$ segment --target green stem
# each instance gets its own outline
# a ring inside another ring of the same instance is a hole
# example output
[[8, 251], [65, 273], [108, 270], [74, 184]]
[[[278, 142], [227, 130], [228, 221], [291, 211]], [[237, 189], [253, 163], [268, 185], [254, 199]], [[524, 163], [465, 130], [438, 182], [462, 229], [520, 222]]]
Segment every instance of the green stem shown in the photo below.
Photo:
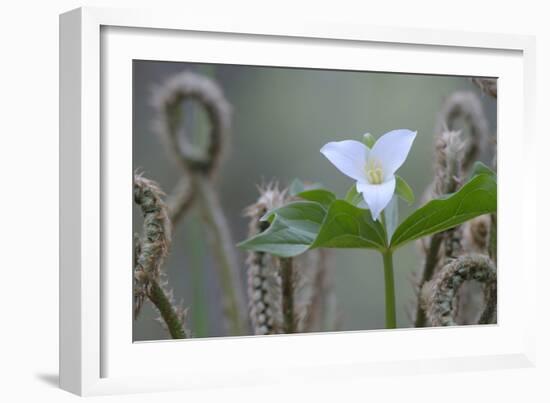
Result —
[[396, 321], [395, 298], [394, 278], [393, 269], [393, 252], [389, 249], [383, 252], [383, 256], [384, 269], [385, 287], [385, 299], [386, 321], [386, 329], [392, 329], [396, 328]]

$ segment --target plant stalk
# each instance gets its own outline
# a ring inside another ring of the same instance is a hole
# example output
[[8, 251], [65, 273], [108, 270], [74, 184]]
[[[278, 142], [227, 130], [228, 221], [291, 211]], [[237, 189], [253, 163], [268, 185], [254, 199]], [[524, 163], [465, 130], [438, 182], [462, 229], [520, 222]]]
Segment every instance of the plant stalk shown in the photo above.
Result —
[[290, 334], [296, 332], [296, 322], [294, 312], [294, 283], [293, 262], [292, 258], [281, 258], [280, 261], [281, 266], [282, 296], [282, 305], [284, 328], [284, 333]]
[[224, 312], [227, 319], [228, 319], [229, 331], [231, 335], [242, 335], [246, 333], [247, 327], [243, 314], [246, 310], [244, 300], [244, 294], [240, 271], [240, 267], [233, 247], [234, 243], [231, 236], [228, 225], [220, 205], [219, 200], [211, 183], [208, 178], [202, 175], [195, 175], [194, 179], [196, 184], [196, 188], [199, 193], [201, 211], [202, 216], [208, 227], [210, 235], [211, 245], [218, 260], [219, 271], [221, 286], [224, 296]]
[[495, 214], [491, 214], [491, 223], [489, 239], [489, 255], [496, 265], [497, 263], [497, 215]]
[[420, 302], [420, 293], [424, 284], [432, 279], [439, 259], [439, 252], [443, 238], [442, 233], [432, 235], [426, 256], [422, 273], [422, 277], [419, 282], [417, 299], [418, 299], [416, 311], [415, 323], [415, 327], [426, 327], [426, 314]]
[[160, 285], [155, 279], [151, 279], [149, 284], [148, 297], [158, 310], [166, 325], [170, 334], [173, 339], [181, 339], [188, 338], [186, 334], [179, 316], [173, 306], [169, 298]]
[[385, 303], [386, 325], [386, 329], [395, 329], [396, 327], [395, 293], [394, 281], [393, 264], [393, 253], [390, 249], [383, 252], [384, 275], [385, 283]]
[[204, 263], [205, 252], [202, 240], [202, 231], [200, 219], [197, 214], [193, 214], [190, 218], [190, 226], [188, 234], [190, 238], [190, 260], [192, 264], [191, 269], [191, 281], [193, 285], [192, 302], [193, 310], [191, 316], [193, 327], [193, 332], [196, 337], [203, 337], [208, 336], [208, 325], [207, 310], [208, 302], [205, 294]]

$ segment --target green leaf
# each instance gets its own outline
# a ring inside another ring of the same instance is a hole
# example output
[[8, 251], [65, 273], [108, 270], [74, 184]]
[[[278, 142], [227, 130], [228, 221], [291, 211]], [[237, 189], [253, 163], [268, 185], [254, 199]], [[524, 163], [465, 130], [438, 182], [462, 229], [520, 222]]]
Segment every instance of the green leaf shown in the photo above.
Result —
[[311, 248], [323, 247], [332, 248], [362, 248], [383, 249], [387, 246], [385, 232], [380, 222], [372, 220], [370, 211], [355, 207], [342, 200], [335, 200], [330, 206], [327, 212], [320, 203], [305, 201], [291, 203], [268, 213], [263, 219], [270, 218], [271, 224], [267, 230], [242, 242], [237, 246], [250, 250], [265, 252], [282, 257], [289, 257], [298, 255]]
[[289, 186], [289, 193], [292, 197], [299, 193], [304, 191], [305, 190], [305, 186], [303, 182], [299, 179], [295, 177]]
[[412, 189], [404, 179], [397, 175], [395, 175], [396, 181], [396, 194], [404, 200], [409, 204], [413, 204], [415, 199], [414, 193]]
[[356, 184], [353, 184], [348, 191], [345, 197], [345, 201], [354, 206], [357, 206], [363, 199], [362, 195], [358, 192], [357, 191]]
[[306, 200], [316, 202], [320, 204], [326, 211], [332, 203], [336, 200], [336, 196], [331, 192], [325, 189], [313, 189], [311, 190], [306, 190], [296, 194], [295, 196], [299, 197]]
[[314, 248], [318, 247], [337, 248], [362, 248], [383, 249], [387, 245], [385, 232], [380, 222], [372, 220], [371, 211], [358, 208], [342, 200], [336, 200], [330, 207], [316, 239], [312, 246]]
[[291, 183], [289, 186], [289, 195], [292, 196], [296, 196], [300, 193], [310, 190], [319, 189], [323, 186], [319, 183], [309, 183], [307, 184], [297, 178], [295, 178]]
[[356, 207], [358, 207], [362, 209], [369, 209], [361, 193], [357, 192], [356, 186], [355, 184], [350, 187], [345, 197], [345, 201]]
[[399, 225], [392, 237], [391, 247], [394, 248], [421, 237], [449, 229], [465, 222], [480, 215], [495, 212], [497, 207], [497, 189], [496, 178], [487, 174], [480, 174], [471, 179], [457, 192], [431, 201], [414, 212]]
[[265, 252], [282, 257], [289, 257], [298, 255], [304, 252], [308, 249], [315, 239], [325, 215], [325, 210], [319, 203], [302, 201], [292, 203], [269, 212], [262, 219], [270, 218], [271, 224], [267, 230], [240, 243], [238, 246], [249, 250]]
[[478, 175], [483, 174], [489, 175], [493, 177], [496, 182], [496, 174], [493, 170], [483, 163], [479, 161], [476, 161], [473, 166], [472, 168], [472, 172], [469, 178], [470, 179]]
[[266, 217], [273, 216], [278, 218], [287, 225], [297, 229], [317, 234], [318, 230], [325, 217], [326, 213], [322, 206], [319, 203], [306, 201], [296, 201], [268, 212], [265, 216], [260, 219], [265, 220]]
[[298, 255], [306, 251], [310, 246], [314, 239], [312, 234], [295, 230], [289, 227], [279, 218], [275, 217], [268, 229], [262, 233], [252, 237], [238, 244], [238, 246], [248, 250], [252, 250], [260, 252], [264, 252], [283, 257], [289, 257]]

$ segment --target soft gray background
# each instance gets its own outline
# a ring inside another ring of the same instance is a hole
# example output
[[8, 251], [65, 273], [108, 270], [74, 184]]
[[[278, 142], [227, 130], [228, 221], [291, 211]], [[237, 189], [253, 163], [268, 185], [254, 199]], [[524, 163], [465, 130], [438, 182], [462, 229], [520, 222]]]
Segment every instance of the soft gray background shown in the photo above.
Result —
[[[398, 128], [417, 130], [418, 134], [409, 158], [399, 172], [413, 188], [418, 200], [432, 178], [432, 156], [435, 122], [442, 101], [456, 90], [470, 90], [480, 94], [467, 77], [456, 77], [316, 70], [224, 65], [207, 65], [150, 61], [134, 61], [134, 95], [133, 148], [134, 168], [140, 168], [146, 176], [157, 181], [169, 193], [181, 174], [151, 129], [153, 110], [150, 104], [152, 89], [174, 74], [187, 70], [203, 73], [217, 80], [234, 109], [231, 148], [223, 165], [218, 188], [223, 207], [236, 242], [246, 238], [247, 222], [242, 216], [243, 209], [257, 198], [256, 184], [276, 178], [284, 186], [295, 177], [320, 182], [343, 196], [353, 181], [340, 173], [318, 151], [328, 141], [359, 138], [363, 133], [370, 132], [377, 137], [390, 130]], [[189, 307], [188, 324], [195, 336], [222, 336], [219, 293], [214, 264], [205, 241], [205, 234], [196, 213], [192, 211], [175, 229], [172, 249], [165, 265], [170, 284], [178, 301], [183, 298], [185, 306]], [[343, 330], [379, 329], [384, 327], [383, 273], [380, 255], [371, 251], [334, 251], [331, 261]], [[407, 314], [414, 295], [409, 278], [422, 262], [413, 244], [395, 253], [395, 272], [398, 326], [406, 327], [411, 324]], [[167, 334], [154, 319], [157, 315], [147, 303], [138, 320], [134, 322], [134, 340], [151, 340], [167, 338]], [[202, 110], [191, 105], [185, 105], [189, 118], [186, 123], [194, 140], [200, 142], [207, 130]], [[496, 101], [480, 95], [493, 131], [496, 123]], [[134, 211], [134, 227], [139, 230], [142, 220], [137, 207]], [[401, 219], [411, 210], [404, 203], [400, 203]], [[244, 253], [238, 251], [240, 260], [244, 262]]]

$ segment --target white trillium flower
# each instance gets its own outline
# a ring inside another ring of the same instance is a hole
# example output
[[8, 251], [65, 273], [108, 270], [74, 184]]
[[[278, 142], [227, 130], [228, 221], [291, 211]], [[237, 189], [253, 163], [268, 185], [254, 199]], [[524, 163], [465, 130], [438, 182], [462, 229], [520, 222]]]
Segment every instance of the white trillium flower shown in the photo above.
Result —
[[344, 174], [357, 181], [356, 186], [357, 192], [362, 195], [371, 212], [373, 219], [378, 220], [381, 213], [391, 200], [394, 193], [396, 184], [395, 173], [400, 166], [404, 163], [411, 148], [417, 133], [407, 129], [400, 129], [388, 132], [379, 138], [370, 150], [363, 142], [352, 140], [347, 140], [335, 142], [330, 142], [323, 146], [320, 151], [332, 164]]

